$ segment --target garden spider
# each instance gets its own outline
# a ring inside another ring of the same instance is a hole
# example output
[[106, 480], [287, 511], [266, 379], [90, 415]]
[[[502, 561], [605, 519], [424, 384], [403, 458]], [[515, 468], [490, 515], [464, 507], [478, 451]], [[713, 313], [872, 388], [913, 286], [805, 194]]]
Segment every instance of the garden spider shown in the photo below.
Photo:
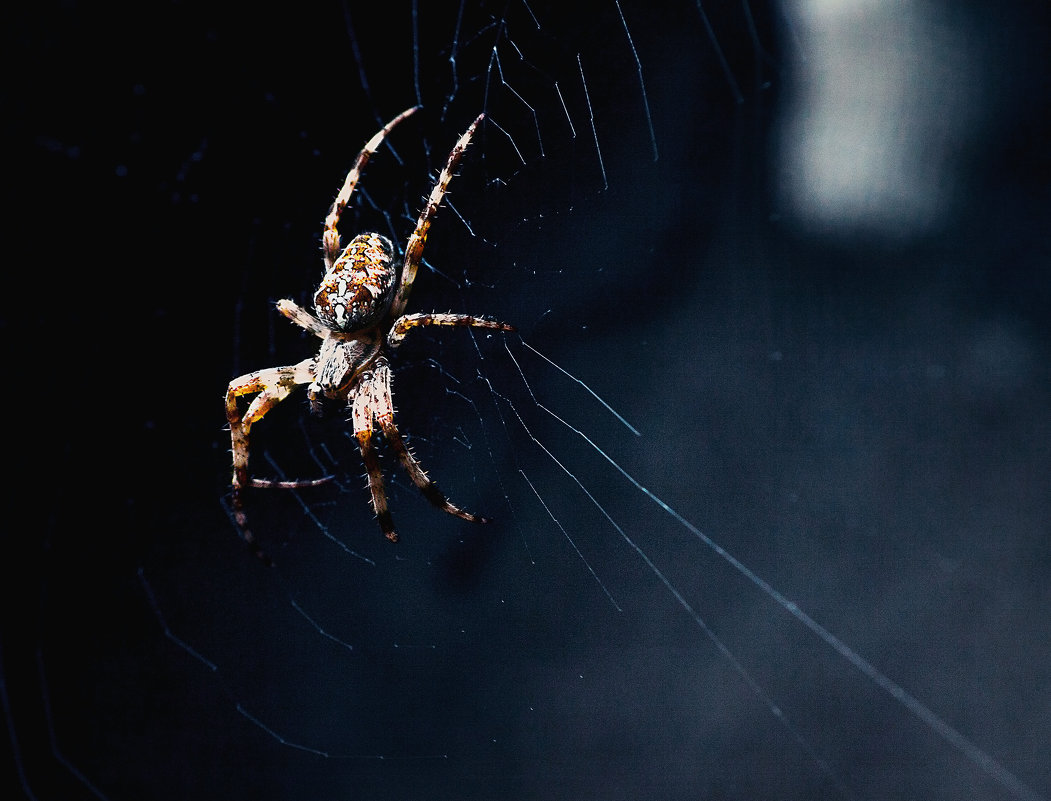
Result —
[[[318, 354], [297, 364], [247, 373], [230, 382], [226, 395], [226, 412], [230, 427], [233, 463], [232, 512], [244, 539], [265, 559], [247, 525], [243, 496], [248, 487], [294, 488], [321, 484], [328, 480], [276, 481], [248, 477], [249, 430], [296, 387], [305, 384], [312, 411], [320, 414], [322, 398], [344, 401], [351, 409], [354, 432], [367, 473], [372, 506], [384, 536], [393, 542], [397, 541], [379, 462], [371, 440], [377, 427], [414, 483], [433, 505], [470, 522], [487, 522], [486, 518], [466, 512], [448, 501], [407, 448], [395, 424], [388, 356], [413, 328], [430, 325], [514, 331], [513, 325], [461, 314], [403, 314], [424, 249], [429, 228], [475, 130], [485, 115], [479, 115], [455, 144], [407, 242], [400, 278], [394, 262], [395, 248], [389, 239], [376, 233], [359, 234], [343, 249], [337, 226], [367, 162], [394, 127], [418, 110], [413, 106], [395, 117], [370, 139], [358, 155], [325, 219], [322, 237], [325, 275], [314, 296], [315, 316], [290, 300], [278, 300], [277, 311], [322, 340]], [[237, 398], [257, 393], [242, 416]]]

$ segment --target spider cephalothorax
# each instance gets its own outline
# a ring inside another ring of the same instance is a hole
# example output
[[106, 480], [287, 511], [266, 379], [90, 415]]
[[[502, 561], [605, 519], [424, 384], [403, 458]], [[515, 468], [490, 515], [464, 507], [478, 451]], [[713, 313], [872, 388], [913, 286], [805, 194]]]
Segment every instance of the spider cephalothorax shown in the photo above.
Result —
[[[378, 427], [410, 477], [428, 500], [446, 512], [476, 523], [486, 519], [460, 509], [447, 500], [406, 447], [395, 424], [388, 356], [412, 328], [428, 325], [483, 328], [505, 331], [516, 330], [511, 325], [473, 316], [453, 314], [403, 314], [422, 255], [428, 230], [482, 115], [477, 118], [455, 144], [407, 243], [400, 273], [397, 269], [394, 243], [377, 233], [360, 233], [343, 249], [337, 228], [341, 216], [370, 157], [393, 128], [417, 109], [412, 107], [391, 120], [360, 151], [325, 220], [322, 239], [326, 272], [313, 298], [316, 316], [288, 299], [277, 303], [279, 312], [322, 340], [318, 354], [297, 364], [249, 373], [231, 381], [226, 396], [226, 412], [230, 426], [233, 461], [232, 500], [234, 516], [247, 542], [255, 543], [247, 527], [243, 495], [247, 487], [300, 487], [320, 484], [327, 480], [275, 481], [248, 477], [249, 429], [296, 387], [305, 384], [312, 409], [318, 413], [324, 399], [343, 401], [350, 406], [354, 431], [367, 472], [372, 504], [385, 537], [397, 541], [388, 507], [382, 474], [371, 440]], [[242, 415], [237, 398], [256, 394]]]

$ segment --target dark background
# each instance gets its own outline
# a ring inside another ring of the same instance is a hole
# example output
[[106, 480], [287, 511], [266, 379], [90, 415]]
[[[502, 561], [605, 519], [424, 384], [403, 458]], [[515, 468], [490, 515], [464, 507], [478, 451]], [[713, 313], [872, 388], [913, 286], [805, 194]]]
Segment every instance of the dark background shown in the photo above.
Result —
[[[660, 155], [655, 162], [634, 60], [615, 5], [472, 7], [465, 12], [456, 87], [448, 68], [456, 4], [425, 4], [414, 25], [409, 4], [260, 8], [179, 3], [106, 8], [70, 3], [5, 12], [8, 247], [3, 315], [11, 507], [5, 528], [2, 672], [7, 736], [2, 777], [27, 798], [1007, 798], [1051, 795], [1051, 501], [1046, 22], [1009, 3], [985, 13], [954, 4], [953, 22], [981, 52], [974, 124], [931, 151], [951, 150], [948, 210], [927, 226], [826, 228], [793, 215], [782, 193], [777, 143], [803, 63], [794, 45], [793, 8], [759, 3], [705, 4], [726, 70], [693, 3], [625, 4]], [[279, 296], [305, 302], [317, 278], [319, 222], [355, 151], [382, 121], [416, 101], [416, 83], [426, 106], [377, 157], [352, 223], [407, 237], [420, 198], [459, 132], [483, 108], [510, 136], [485, 126], [453, 186], [457, 215], [443, 209], [426, 255], [451, 281], [423, 270], [410, 307], [489, 314], [519, 324], [524, 339], [590, 385], [642, 432], [636, 439], [567, 379], [511, 338], [504, 343], [451, 332], [408, 345], [394, 385], [401, 426], [453, 501], [497, 519], [483, 531], [433, 511], [392, 468], [387, 471], [401, 544], [379, 537], [340, 414], [307, 422], [301, 397], [273, 414], [252, 453], [256, 472], [269, 472], [263, 453], [294, 476], [334, 470], [338, 485], [298, 494], [253, 493], [253, 525], [279, 564], [269, 571], [241, 546], [223, 505], [229, 469], [221, 396], [232, 375], [303, 358], [312, 346], [271, 311]], [[998, 763], [984, 770], [759, 591], [537, 403], [574, 425], [628, 472]], [[480, 44], [505, 24], [528, 69], [502, 49], [503, 85]], [[545, 150], [507, 85], [535, 100]], [[578, 129], [570, 137], [549, 92], [556, 80]], [[600, 168], [587, 123], [590, 100], [603, 152]], [[568, 471], [537, 449], [515, 414]], [[939, 85], [919, 64], [908, 79]]]

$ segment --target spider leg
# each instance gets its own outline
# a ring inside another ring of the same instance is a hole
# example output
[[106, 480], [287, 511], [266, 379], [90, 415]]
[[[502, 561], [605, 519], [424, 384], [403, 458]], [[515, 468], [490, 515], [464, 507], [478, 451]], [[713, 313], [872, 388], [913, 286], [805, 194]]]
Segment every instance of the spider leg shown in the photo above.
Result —
[[512, 325], [483, 318], [466, 315], [442, 313], [404, 315], [396, 320], [388, 335], [388, 346], [393, 349], [398, 347], [408, 333], [414, 328], [431, 325], [454, 327], [473, 327], [512, 332], [518, 330]]
[[420, 215], [415, 229], [406, 245], [400, 284], [390, 314], [392, 318], [400, 316], [405, 308], [424, 249], [429, 228], [459, 164], [470, 142], [475, 130], [485, 116], [481, 113], [459, 139], [450, 153], [447, 162], [437, 180]]
[[277, 302], [276, 307], [280, 313], [305, 330], [323, 339], [327, 336], [329, 330], [322, 321], [292, 301], [284, 299]]
[[393, 128], [416, 111], [419, 105], [405, 110], [395, 117], [370, 139], [359, 153], [332, 205], [324, 223], [322, 238], [326, 272], [331, 268], [342, 252], [341, 242], [337, 228], [339, 220], [361, 176], [363, 170], [370, 158]]
[[[249, 487], [267, 487], [290, 488], [320, 485], [330, 478], [294, 481], [280, 481], [250, 478], [248, 474], [249, 446], [249, 433], [252, 425], [262, 419], [269, 410], [288, 396], [296, 386], [314, 381], [314, 359], [310, 358], [294, 365], [252, 372], [231, 381], [226, 394], [226, 412], [230, 428], [233, 466], [232, 487], [232, 500], [233, 516], [245, 540], [264, 561], [271, 562], [262, 551], [247, 526], [247, 518], [244, 508], [243, 491]], [[258, 393], [242, 416], [238, 404], [238, 397]]]
[[387, 505], [384, 480], [381, 469], [372, 441], [374, 434], [374, 411], [377, 400], [375, 389], [375, 374], [367, 372], [361, 375], [354, 391], [351, 405], [354, 434], [358, 442], [361, 455], [366, 471], [372, 506], [384, 536], [392, 542], [397, 542], [398, 538], [393, 526], [393, 519]]
[[394, 422], [394, 413], [391, 389], [391, 372], [386, 359], [377, 359], [373, 380], [376, 404], [374, 408], [374, 416], [388, 443], [397, 456], [406, 472], [427, 500], [437, 507], [450, 514], [471, 522], [484, 523], [489, 522], [487, 518], [467, 512], [452, 504], [429, 477], [419, 463], [407, 448]]

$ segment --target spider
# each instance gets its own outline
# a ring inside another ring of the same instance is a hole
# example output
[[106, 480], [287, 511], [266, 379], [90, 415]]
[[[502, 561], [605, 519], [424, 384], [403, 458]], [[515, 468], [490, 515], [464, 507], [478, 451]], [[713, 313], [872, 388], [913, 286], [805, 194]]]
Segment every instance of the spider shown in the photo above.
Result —
[[[517, 330], [512, 325], [480, 317], [447, 313], [404, 314], [431, 225], [456, 170], [483, 115], [479, 115], [454, 145], [406, 244], [401, 272], [396, 271], [394, 243], [378, 233], [358, 233], [344, 249], [337, 226], [367, 163], [389, 133], [419, 108], [414, 106], [397, 115], [367, 142], [358, 154], [325, 219], [322, 235], [325, 274], [314, 295], [314, 315], [290, 300], [277, 301], [277, 311], [322, 341], [317, 355], [293, 365], [250, 372], [231, 381], [226, 394], [226, 412], [230, 429], [233, 461], [232, 506], [234, 517], [245, 541], [266, 561], [247, 525], [243, 493], [250, 487], [292, 488], [319, 485], [330, 479], [279, 481], [248, 477], [250, 429], [298, 386], [305, 385], [312, 412], [320, 414], [323, 399], [343, 402], [350, 408], [354, 434], [366, 469], [372, 507], [384, 536], [394, 543], [398, 539], [387, 503], [384, 480], [372, 440], [378, 428], [415, 485], [433, 505], [467, 521], [483, 523], [488, 519], [465, 511], [451, 503], [429, 477], [406, 446], [394, 422], [391, 371], [388, 358], [411, 330], [424, 326], [472, 327], [510, 332]], [[256, 394], [242, 415], [237, 399]]]

